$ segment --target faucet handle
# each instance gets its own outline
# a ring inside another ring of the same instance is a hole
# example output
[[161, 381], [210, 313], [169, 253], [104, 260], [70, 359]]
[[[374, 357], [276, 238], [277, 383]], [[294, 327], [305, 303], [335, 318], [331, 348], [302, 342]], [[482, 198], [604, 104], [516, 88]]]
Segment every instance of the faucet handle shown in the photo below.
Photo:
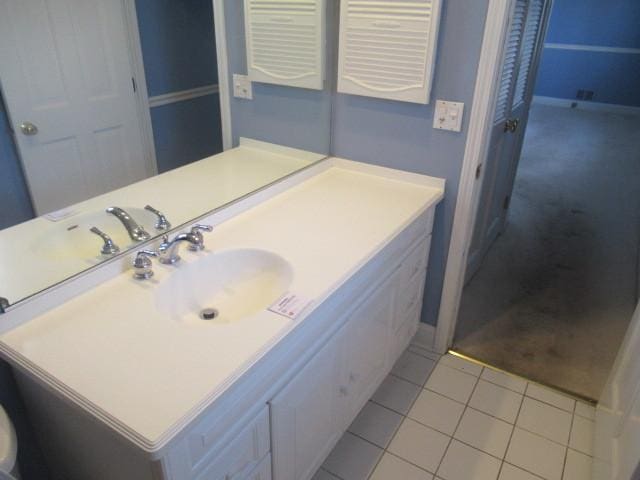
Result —
[[167, 219], [165, 215], [150, 205], [145, 205], [144, 209], [153, 213], [158, 217], [157, 221], [155, 225], [156, 230], [164, 231], [171, 229], [171, 223]]
[[203, 250], [205, 246], [204, 243], [204, 237], [201, 232], [213, 232], [213, 226], [201, 224], [197, 224], [191, 227], [191, 234], [198, 238], [198, 243], [192, 244], [188, 247], [190, 251], [199, 251]]
[[101, 254], [106, 255], [112, 255], [118, 253], [120, 249], [112, 240], [107, 234], [101, 231], [101, 230], [94, 226], [89, 231], [101, 237], [104, 242], [101, 250]]
[[159, 256], [158, 252], [153, 251], [149, 250], [142, 250], [137, 253], [133, 263], [134, 273], [134, 278], [142, 280], [151, 278], [154, 274], [152, 268], [152, 264], [151, 257], [157, 257]]

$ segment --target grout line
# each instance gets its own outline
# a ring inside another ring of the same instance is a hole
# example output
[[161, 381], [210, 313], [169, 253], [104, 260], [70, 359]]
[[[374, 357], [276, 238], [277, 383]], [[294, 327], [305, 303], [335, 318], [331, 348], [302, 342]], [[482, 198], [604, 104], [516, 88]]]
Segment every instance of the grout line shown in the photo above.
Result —
[[524, 401], [526, 391], [528, 387], [528, 382], [525, 386], [525, 390], [521, 397], [520, 403], [517, 414], [516, 414], [511, 434], [507, 443], [507, 448], [506, 446], [504, 457], [498, 473], [498, 479], [501, 474], [503, 466], [506, 460], [516, 428], [517, 422], [519, 418], [522, 408]]
[[472, 398], [480, 379], [480, 377], [482, 370], [481, 371], [477, 378], [476, 376], [476, 381], [472, 390], [468, 398], [463, 411], [457, 423], [453, 433], [450, 437], [448, 443], [440, 460], [436, 469], [435, 475], [437, 475], [440, 470], [443, 461], [446, 456], [451, 445], [454, 439], [454, 436], [458, 429], [466, 411], [468, 407], [468, 404], [471, 399]]
[[523, 467], [507, 461], [505, 460], [504, 459], [503, 464], [507, 464], [514, 467], [524, 471], [536, 477], [537, 478], [544, 480], [546, 480], [545, 478], [535, 473], [530, 471]]
[[577, 402], [575, 402], [574, 405], [571, 420], [568, 439], [567, 440], [567, 445], [565, 449], [564, 458], [561, 475], [561, 478], [564, 478], [564, 474], [565, 472], [568, 459], [569, 443], [570, 445], [571, 436], [573, 429], [575, 418], [575, 413], [577, 406]]

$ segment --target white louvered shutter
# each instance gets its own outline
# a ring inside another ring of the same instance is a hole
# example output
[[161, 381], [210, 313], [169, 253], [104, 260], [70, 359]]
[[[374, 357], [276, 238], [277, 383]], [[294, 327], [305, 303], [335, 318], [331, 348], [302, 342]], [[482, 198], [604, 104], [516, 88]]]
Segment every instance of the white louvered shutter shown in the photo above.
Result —
[[244, 0], [245, 18], [245, 29], [248, 73], [251, 81], [321, 90], [324, 82], [325, 54], [325, 0]]
[[504, 58], [497, 99], [495, 115], [495, 122], [500, 123], [506, 119], [510, 111], [515, 74], [518, 64], [521, 41], [524, 33], [527, 8], [527, 4], [526, 0], [517, 0], [514, 10], [513, 17], [509, 30], [504, 52]]
[[526, 93], [531, 81], [529, 73], [531, 69], [534, 54], [540, 30], [544, 7], [544, 0], [530, 0], [526, 23], [523, 36], [521, 49], [520, 60], [512, 105], [512, 109], [514, 109], [524, 102]]
[[338, 92], [424, 104], [429, 102], [435, 57], [440, 10], [440, 0], [395, 1], [391, 0], [342, 0], [340, 15], [340, 36], [338, 74]]

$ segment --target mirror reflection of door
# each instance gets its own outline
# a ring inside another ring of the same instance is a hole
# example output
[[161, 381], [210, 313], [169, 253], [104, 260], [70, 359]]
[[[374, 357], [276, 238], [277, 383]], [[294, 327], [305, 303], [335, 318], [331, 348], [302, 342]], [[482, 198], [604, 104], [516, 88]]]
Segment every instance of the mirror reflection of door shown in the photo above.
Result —
[[2, 88], [36, 215], [49, 212], [126, 185], [154, 174], [155, 167], [143, 153], [141, 121], [137, 114], [123, 4], [120, 0], [101, 1], [67, 0], [32, 0], [24, 1], [2, 0], [0, 19], [0, 64], [2, 68]]
[[517, 0], [514, 4], [508, 35], [503, 54], [503, 65], [488, 152], [478, 211], [469, 253], [465, 282], [469, 281], [479, 268], [485, 255], [497, 237], [504, 229], [518, 162], [523, 142], [525, 129], [531, 103], [533, 80], [535, 79], [536, 57], [539, 53], [539, 38], [547, 0]]
[[0, 212], [0, 229], [76, 203], [221, 152], [222, 139], [212, 1], [208, 0], [0, 0], [0, 140], [1, 166], [4, 178], [0, 178], [0, 201], [5, 209]]

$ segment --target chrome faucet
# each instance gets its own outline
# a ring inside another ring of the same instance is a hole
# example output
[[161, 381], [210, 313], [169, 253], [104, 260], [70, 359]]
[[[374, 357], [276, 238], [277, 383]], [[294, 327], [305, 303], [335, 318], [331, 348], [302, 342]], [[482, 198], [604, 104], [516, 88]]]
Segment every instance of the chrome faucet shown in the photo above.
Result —
[[211, 232], [214, 228], [209, 225], [196, 225], [192, 227], [190, 232], [186, 233], [181, 233], [177, 235], [171, 240], [165, 235], [161, 244], [158, 249], [160, 263], [167, 264], [174, 264], [180, 260], [180, 256], [178, 254], [179, 245], [184, 242], [189, 243], [189, 249], [193, 251], [203, 250], [204, 246], [204, 238], [202, 232], [204, 231]]
[[101, 254], [106, 255], [112, 255], [118, 253], [120, 249], [107, 234], [102, 231], [96, 227], [89, 228], [92, 233], [98, 235], [102, 239], [104, 243], [101, 250]]
[[105, 212], [113, 215], [120, 220], [126, 229], [131, 239], [138, 242], [150, 239], [150, 234], [145, 231], [143, 227], [139, 225], [130, 215], [121, 208], [117, 207], [108, 207]]

